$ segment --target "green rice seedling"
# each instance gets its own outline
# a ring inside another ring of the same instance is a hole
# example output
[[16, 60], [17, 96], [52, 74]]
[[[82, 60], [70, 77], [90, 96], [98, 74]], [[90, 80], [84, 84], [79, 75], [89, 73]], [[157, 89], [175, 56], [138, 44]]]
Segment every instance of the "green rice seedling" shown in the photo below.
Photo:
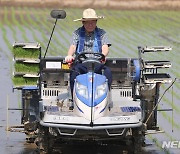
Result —
[[[65, 55], [66, 53], [66, 52], [68, 49], [68, 47], [64, 45], [64, 43], [60, 41], [60, 39], [56, 36], [58, 35], [53, 35], [53, 39], [52, 37], [53, 41], [52, 39], [53, 42], [50, 47], [52, 49], [50, 50], [52, 55], [55, 54], [53, 55], [57, 55], [57, 53], [63, 55], [63, 51]], [[51, 33], [51, 29], [49, 27], [53, 25], [51, 23], [47, 23], [47, 18], [44, 16], [43, 18], [39, 16], [36, 16], [37, 20], [40, 21], [42, 22], [40, 23], [45, 23], [41, 26], [43, 26], [44, 30], [48, 32], [49, 33]], [[60, 46], [61, 47], [60, 49], [56, 46]], [[47, 11], [47, 13], [51, 12], [49, 11], [51, 10]], [[44, 11], [45, 12], [46, 12], [45, 8]], [[62, 27], [62, 26], [63, 25], [59, 26]], [[57, 31], [54, 32], [57, 33]], [[63, 35], [60, 36], [63, 37]]]
[[24, 83], [24, 78], [20, 77], [13, 77], [13, 82], [15, 86], [19, 85], [23, 85]]
[[6, 25], [3, 25], [0, 21], [0, 27], [2, 31], [2, 35], [6, 45], [7, 45], [8, 49], [11, 50], [12, 50], [12, 46], [7, 37], [7, 32], [5, 26]]
[[[35, 27], [41, 34], [43, 40], [42, 41], [38, 41], [40, 39], [35, 39], [38, 40], [36, 41], [40, 43], [42, 47], [42, 51], [44, 51], [46, 47], [46, 43], [48, 42], [50, 33], [51, 32], [50, 25], [46, 20], [48, 18], [42, 17], [42, 14], [49, 14], [49, 10], [48, 12], [42, 11], [42, 9], [37, 9], [31, 8], [30, 12], [28, 7], [28, 10], [25, 10], [29, 13], [27, 13], [29, 20], [33, 25], [33, 27]], [[56, 55], [58, 54], [54, 51], [58, 51], [57, 45], [56, 47], [54, 43], [51, 43], [50, 48], [50, 52], [47, 53], [50, 53], [52, 55]], [[32, 12], [33, 12], [36, 11], [37, 13], [37, 15], [32, 14]], [[27, 23], [27, 27], [30, 29], [31, 29], [29, 25]], [[48, 35], [45, 33], [49, 33], [49, 35]], [[30, 15], [32, 16], [29, 16]], [[40, 21], [42, 22], [39, 22]]]
[[[173, 117], [171, 117], [165, 112], [160, 112], [160, 115], [161, 113], [164, 118], [165, 119], [175, 127], [173, 128], [176, 128], [179, 132], [180, 130], [180, 125], [173, 121], [172, 118]], [[159, 106], [158, 109], [161, 109]]]
[[15, 71], [17, 72], [21, 72], [26, 73], [24, 72], [31, 73], [38, 73], [39, 71], [39, 64], [30, 63], [32, 64], [26, 63], [19, 62], [15, 63], [14, 67], [15, 65]]
[[[22, 15], [21, 16], [21, 22], [22, 20], [25, 26], [25, 28], [26, 26], [28, 30], [31, 31], [33, 37], [33, 41], [35, 42], [39, 42], [40, 43], [42, 48], [45, 48], [44, 44], [42, 43], [44, 42], [41, 42], [36, 33], [34, 28], [35, 26], [33, 25], [36, 25], [35, 22], [34, 22], [32, 17], [31, 14], [33, 11], [32, 12], [29, 8], [25, 7], [24, 6], [23, 11], [27, 12], [26, 13], [23, 17], [22, 19]], [[23, 8], [19, 8], [19, 11], [23, 10], [21, 9]], [[24, 21], [23, 19], [24, 18]]]
[[23, 22], [20, 22], [18, 19], [19, 15], [17, 14], [16, 13], [16, 9], [13, 7], [9, 8], [11, 9], [12, 18], [14, 25], [18, 27], [18, 29], [22, 32], [22, 36], [24, 40], [24, 41], [28, 42], [29, 40], [27, 36], [26, 37], [26, 32], [24, 26], [23, 27]]
[[40, 52], [38, 49], [24, 49], [21, 47], [16, 47], [14, 48], [13, 49], [13, 53], [15, 58], [30, 58], [35, 59], [33, 58], [38, 59], [39, 58]]
[[[178, 140], [172, 136], [167, 132], [164, 132], [165, 136], [168, 137], [170, 141], [173, 141]], [[160, 130], [163, 130], [164, 128], [159, 127]]]
[[153, 136], [155, 135], [150, 135], [149, 133], [148, 137], [153, 141], [151, 142], [155, 142], [154, 143], [160, 150], [165, 152], [165, 154], [170, 154], [170, 151], [167, 149], [162, 149], [161, 143], [160, 143], [156, 137]]
[[[17, 40], [17, 37], [15, 27], [14, 28], [13, 24], [11, 24], [11, 22], [8, 16], [8, 13], [9, 11], [7, 7], [4, 7], [4, 21], [10, 29], [12, 32], [14, 40]], [[12, 16], [12, 13], [11, 14]]]
[[22, 86], [33, 85], [37, 85], [38, 78], [24, 78], [19, 76], [15, 77], [17, 76], [13, 77], [13, 80], [14, 86]]

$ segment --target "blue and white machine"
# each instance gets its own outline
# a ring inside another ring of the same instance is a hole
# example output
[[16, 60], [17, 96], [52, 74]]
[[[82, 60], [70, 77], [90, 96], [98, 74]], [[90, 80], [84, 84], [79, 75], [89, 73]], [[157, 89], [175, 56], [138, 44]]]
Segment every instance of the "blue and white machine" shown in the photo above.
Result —
[[[108, 81], [104, 75], [94, 73], [94, 67], [100, 63], [101, 58], [103, 58], [101, 54], [87, 53], [83, 53], [87, 56], [79, 56], [80, 61], [89, 67], [89, 73], [78, 75], [75, 81], [73, 95], [74, 110], [69, 110], [71, 95], [69, 84], [70, 67], [64, 61], [64, 57], [40, 57], [40, 64], [39, 81], [36, 87], [32, 89], [22, 87], [23, 96], [22, 99], [23, 112], [22, 116], [24, 127], [26, 134], [30, 136], [31, 141], [37, 143], [39, 149], [49, 153], [51, 152], [62, 143], [81, 141], [93, 141], [103, 143], [120, 143], [121, 140], [127, 144], [125, 145], [131, 145], [133, 153], [141, 154], [141, 148], [149, 129], [157, 131], [157, 108], [159, 101], [159, 91], [161, 83], [170, 83], [173, 81], [168, 73], [159, 73], [158, 68], [167, 68], [171, 67], [171, 63], [168, 61], [147, 61], [143, 59], [143, 54], [150, 52], [156, 53], [160, 51], [170, 51], [171, 47], [138, 47], [139, 54], [139, 58], [107, 58], [106, 65], [111, 69], [112, 75], [112, 83], [111, 87], [108, 87]], [[58, 19], [66, 16], [64, 11], [55, 10], [51, 12], [52, 17]]]
[[78, 115], [82, 116], [86, 119], [91, 121], [92, 122], [98, 118], [103, 116], [107, 113], [109, 105], [108, 99], [109, 93], [107, 81], [105, 76], [94, 73], [93, 75], [90, 71], [89, 73], [81, 75], [79, 75], [76, 79], [74, 91], [74, 95], [75, 111], [77, 114]]
[[[83, 62], [82, 60], [80, 61], [89, 66], [89, 70], [87, 74], [78, 75], [75, 81], [75, 83], [73, 95], [74, 100], [73, 100], [75, 108], [74, 111], [77, 115], [81, 116], [88, 120], [93, 126], [94, 121], [97, 119], [106, 115], [109, 109], [109, 101], [110, 103], [109, 96], [109, 91], [108, 84], [107, 80], [105, 76], [100, 74], [94, 73], [94, 68], [96, 64], [100, 63], [100, 59], [99, 61], [95, 58], [97, 55], [101, 57], [101, 59], [105, 57], [102, 54], [98, 53], [81, 53], [78, 58], [81, 59], [80, 57], [86, 57], [86, 58]], [[89, 57], [89, 59], [87, 55], [91, 56]]]

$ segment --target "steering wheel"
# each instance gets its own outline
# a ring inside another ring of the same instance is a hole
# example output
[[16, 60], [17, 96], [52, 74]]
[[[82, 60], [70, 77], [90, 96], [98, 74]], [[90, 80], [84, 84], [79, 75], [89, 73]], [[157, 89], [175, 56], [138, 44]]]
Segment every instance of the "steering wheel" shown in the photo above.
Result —
[[105, 56], [101, 53], [95, 52], [96, 53], [92, 52], [83, 52], [79, 54], [77, 58], [80, 63], [100, 63], [105, 60]]

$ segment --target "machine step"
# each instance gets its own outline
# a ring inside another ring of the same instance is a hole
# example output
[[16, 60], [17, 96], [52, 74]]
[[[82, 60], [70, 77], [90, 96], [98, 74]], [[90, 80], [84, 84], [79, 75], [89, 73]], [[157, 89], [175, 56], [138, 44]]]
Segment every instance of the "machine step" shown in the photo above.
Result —
[[155, 68], [170, 68], [172, 65], [170, 61], [145, 61], [144, 63], [144, 67], [145, 69], [149, 69], [152, 68], [150, 69]]
[[163, 52], [172, 50], [172, 47], [160, 46], [148, 46], [150, 47], [147, 46], [141, 49], [141, 51], [142, 53], [147, 52]]
[[142, 75], [144, 76], [144, 82], [149, 84], [156, 83], [171, 83], [172, 81], [172, 80], [169, 74], [163, 73], [160, 73], [156, 74], [146, 74]]

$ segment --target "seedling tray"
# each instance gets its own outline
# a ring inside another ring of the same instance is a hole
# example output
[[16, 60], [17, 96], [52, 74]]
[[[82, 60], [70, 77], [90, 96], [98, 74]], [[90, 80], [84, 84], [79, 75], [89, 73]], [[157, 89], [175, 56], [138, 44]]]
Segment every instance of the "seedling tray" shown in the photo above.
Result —
[[160, 73], [156, 74], [144, 74], [144, 82], [147, 83], [170, 83], [172, 80], [169, 74], [163, 73]]

